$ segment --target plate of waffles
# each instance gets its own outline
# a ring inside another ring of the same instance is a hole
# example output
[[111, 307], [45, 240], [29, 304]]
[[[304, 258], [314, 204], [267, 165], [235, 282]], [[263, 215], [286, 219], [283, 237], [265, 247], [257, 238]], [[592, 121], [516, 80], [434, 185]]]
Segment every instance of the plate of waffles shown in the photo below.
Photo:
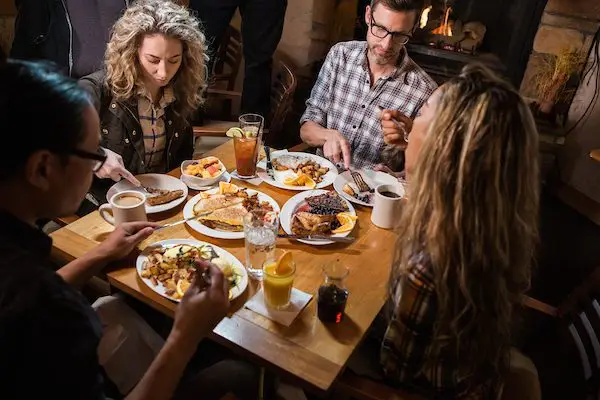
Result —
[[[220, 239], [244, 239], [243, 221], [244, 217], [249, 211], [256, 210], [274, 211], [278, 213], [280, 208], [277, 202], [270, 196], [252, 189], [243, 188], [233, 184], [221, 181], [218, 188], [203, 192], [190, 199], [186, 204], [183, 211], [184, 218], [190, 220], [186, 222], [192, 229], [207, 236]], [[194, 219], [197, 214], [198, 218]]]
[[[319, 189], [299, 193], [288, 200], [281, 209], [280, 218], [281, 227], [287, 234], [302, 235], [319, 235], [343, 237], [348, 236], [354, 228], [358, 218], [355, 210], [351, 203], [333, 191]], [[324, 239], [296, 239], [300, 242], [313, 245], [327, 245], [335, 242]]]

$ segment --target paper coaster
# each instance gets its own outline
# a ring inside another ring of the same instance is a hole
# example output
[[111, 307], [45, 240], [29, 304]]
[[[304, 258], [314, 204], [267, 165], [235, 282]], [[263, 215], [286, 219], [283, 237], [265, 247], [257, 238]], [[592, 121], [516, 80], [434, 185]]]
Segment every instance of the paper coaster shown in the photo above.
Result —
[[230, 174], [232, 178], [237, 179], [250, 184], [256, 186], [260, 185], [263, 181], [260, 177], [257, 176], [249, 179], [240, 177], [237, 172], [237, 170], [233, 170]]
[[295, 288], [292, 289], [290, 304], [285, 310], [276, 310], [268, 308], [265, 303], [263, 289], [261, 288], [245, 305], [247, 308], [253, 311], [287, 327], [291, 325], [294, 320], [304, 308], [311, 300], [313, 296]]

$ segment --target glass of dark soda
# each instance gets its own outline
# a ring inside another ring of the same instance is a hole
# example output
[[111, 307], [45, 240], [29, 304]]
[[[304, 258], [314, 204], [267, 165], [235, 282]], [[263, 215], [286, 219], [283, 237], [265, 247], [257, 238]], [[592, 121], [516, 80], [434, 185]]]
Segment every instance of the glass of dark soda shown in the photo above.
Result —
[[325, 278], [323, 283], [320, 287], [318, 291], [317, 307], [318, 317], [321, 321], [328, 323], [338, 323], [342, 322], [349, 293], [345, 281], [349, 273], [349, 269], [338, 262], [327, 265], [323, 267]]

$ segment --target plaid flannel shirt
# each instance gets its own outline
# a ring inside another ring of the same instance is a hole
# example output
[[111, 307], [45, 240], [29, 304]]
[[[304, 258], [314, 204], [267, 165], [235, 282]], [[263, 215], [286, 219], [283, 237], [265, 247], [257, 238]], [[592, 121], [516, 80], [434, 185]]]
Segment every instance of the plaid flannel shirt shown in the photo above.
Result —
[[142, 129], [145, 148], [145, 162], [150, 171], [164, 172], [165, 154], [165, 149], [167, 141], [164, 117], [166, 107], [175, 101], [173, 89], [169, 86], [163, 89], [163, 94], [157, 106], [154, 105], [149, 95], [143, 90], [138, 93], [138, 111], [139, 121]]
[[[414, 118], [423, 104], [437, 87], [432, 78], [413, 62], [404, 50], [399, 59], [397, 67], [390, 75], [381, 77], [371, 88], [369, 69], [366, 54], [368, 44], [364, 41], [352, 41], [335, 44], [330, 50], [309, 98], [306, 103], [307, 107], [299, 123], [312, 121], [326, 128], [338, 130], [350, 143], [352, 154], [352, 163], [355, 168], [369, 167], [382, 162], [391, 165], [384, 158], [385, 145], [377, 106], [398, 110], [407, 116]], [[323, 155], [322, 149], [318, 149], [317, 154]]]
[[433, 339], [434, 325], [436, 321], [437, 303], [433, 274], [427, 257], [420, 255], [413, 259], [410, 267], [401, 279], [394, 300], [394, 314], [387, 327], [381, 349], [381, 363], [387, 378], [395, 382], [433, 390], [440, 398], [475, 399], [486, 399], [486, 385], [475, 385], [470, 387], [459, 371], [459, 363], [450, 355], [433, 360], [426, 358]]

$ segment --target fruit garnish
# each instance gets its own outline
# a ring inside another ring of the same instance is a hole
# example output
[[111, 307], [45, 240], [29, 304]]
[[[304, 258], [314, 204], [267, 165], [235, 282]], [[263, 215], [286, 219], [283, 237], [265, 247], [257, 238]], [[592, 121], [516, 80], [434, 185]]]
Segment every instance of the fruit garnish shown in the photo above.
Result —
[[243, 138], [245, 135], [245, 133], [241, 128], [237, 127], [232, 127], [227, 130], [226, 135], [228, 137], [235, 138], [235, 137], [239, 138]]
[[334, 230], [332, 230], [332, 233], [336, 234], [350, 232], [354, 228], [356, 221], [358, 217], [347, 212], [342, 212], [337, 214], [337, 219], [341, 226]]
[[310, 188], [310, 189], [314, 189], [316, 187], [316, 183], [310, 176], [306, 175], [305, 174], [306, 178], [304, 184], [304, 186], [306, 186]]
[[188, 288], [190, 286], [190, 282], [184, 279], [180, 279], [177, 283], [176, 290], [179, 295], [183, 297], [183, 296], [185, 292]]
[[236, 185], [231, 183], [221, 181], [220, 183], [219, 181], [219, 194], [234, 194], [238, 192], [240, 188]]
[[294, 177], [288, 177], [284, 179], [283, 183], [287, 185], [296, 186], [306, 186], [312, 189], [316, 188], [316, 184], [314, 180], [309, 176], [303, 173], [301, 173]]
[[293, 271], [293, 266], [294, 262], [292, 253], [286, 250], [279, 258], [276, 263], [275, 271], [279, 275], [287, 275]]

